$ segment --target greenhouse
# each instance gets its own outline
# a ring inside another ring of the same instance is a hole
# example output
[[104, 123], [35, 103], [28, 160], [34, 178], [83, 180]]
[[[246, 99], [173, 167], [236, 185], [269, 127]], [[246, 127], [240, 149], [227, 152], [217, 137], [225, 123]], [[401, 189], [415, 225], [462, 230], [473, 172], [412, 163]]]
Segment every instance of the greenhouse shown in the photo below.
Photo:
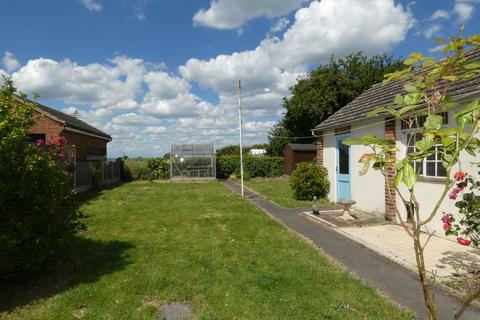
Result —
[[216, 157], [213, 145], [186, 144], [184, 145], [171, 145], [170, 156], [170, 175], [171, 179], [215, 179], [216, 175]]

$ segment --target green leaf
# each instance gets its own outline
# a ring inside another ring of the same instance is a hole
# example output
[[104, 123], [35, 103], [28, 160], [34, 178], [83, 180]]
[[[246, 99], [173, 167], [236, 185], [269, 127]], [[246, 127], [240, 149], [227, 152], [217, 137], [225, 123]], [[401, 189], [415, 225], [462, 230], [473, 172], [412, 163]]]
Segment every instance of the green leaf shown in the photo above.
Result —
[[403, 63], [408, 66], [412, 65], [416, 63], [417, 63], [418, 60], [413, 58], [407, 58]]
[[398, 188], [403, 179], [404, 171], [403, 167], [397, 171], [397, 172], [394, 179], [394, 186]]
[[371, 111], [366, 114], [369, 117], [374, 116], [378, 114], [386, 112], [390, 112], [390, 109], [383, 107], [379, 108], [377, 108]]
[[372, 161], [370, 158], [369, 160], [365, 161], [363, 166], [362, 169], [359, 174], [361, 175], [365, 175], [368, 171], [369, 168]]
[[404, 160], [403, 173], [402, 182], [406, 185], [409, 190], [412, 190], [414, 186], [418, 179], [417, 175], [414, 170], [414, 169], [410, 163], [406, 160]]
[[424, 124], [424, 128], [428, 130], [440, 130], [443, 124], [443, 117], [439, 115], [433, 114], [434, 115], [429, 115], [426, 119], [425, 123]]
[[416, 92], [417, 90], [416, 86], [411, 82], [407, 82], [406, 84], [405, 82], [404, 89], [405, 91], [410, 93], [411, 92]]
[[364, 146], [371, 145], [383, 146], [386, 145], [395, 145], [395, 141], [390, 139], [383, 138], [379, 138], [374, 135], [370, 134], [368, 134], [360, 138], [352, 138], [343, 140], [342, 143], [346, 145], [366, 145]]
[[468, 104], [464, 109], [460, 111], [455, 114], [456, 117], [463, 115], [464, 115], [473, 111], [479, 108], [480, 108], [480, 100], [478, 99], [477, 99]]
[[472, 122], [472, 117], [467, 115], [461, 115], [456, 117], [456, 120], [458, 128], [462, 130], [464, 129], [466, 125]]
[[399, 106], [405, 105], [404, 104], [404, 99], [402, 95], [398, 94], [396, 94], [394, 99], [394, 103]]
[[434, 139], [430, 137], [426, 137], [421, 140], [416, 142], [415, 146], [421, 151], [427, 151], [429, 150], [436, 144]]
[[480, 69], [480, 62], [471, 62], [469, 63], [468, 63], [464, 65], [463, 64], [463, 68], [467, 70], [471, 70]]
[[417, 92], [413, 92], [415, 93], [410, 93], [406, 95], [405, 94], [404, 100], [405, 104], [410, 105], [414, 105], [418, 104], [418, 103], [421, 98], [422, 94]]
[[449, 111], [454, 109], [458, 107], [459, 104], [453, 100], [453, 99], [450, 95], [446, 95], [444, 98], [443, 104], [443, 108], [445, 111]]

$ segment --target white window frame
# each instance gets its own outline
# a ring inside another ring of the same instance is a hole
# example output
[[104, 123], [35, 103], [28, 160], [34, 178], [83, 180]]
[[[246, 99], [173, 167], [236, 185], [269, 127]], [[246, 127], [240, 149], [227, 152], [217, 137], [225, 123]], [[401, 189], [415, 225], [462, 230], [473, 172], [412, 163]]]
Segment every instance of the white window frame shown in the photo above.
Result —
[[[441, 158], [436, 158], [441, 156], [437, 153], [435, 154], [436, 160], [429, 160], [425, 158], [421, 160], [422, 164], [422, 173], [418, 175], [425, 178], [434, 179], [442, 179], [446, 178], [446, 175], [438, 175], [438, 168], [437, 163], [441, 165]], [[408, 148], [413, 147], [416, 152], [416, 147], [415, 145], [417, 141], [416, 138], [417, 134], [421, 134], [421, 130], [416, 130], [406, 131], [403, 132], [404, 136], [404, 143], [406, 150], [405, 150], [408, 154]], [[435, 175], [427, 175], [427, 163], [434, 163]], [[413, 135], [413, 144], [409, 146], [409, 139], [408, 137], [410, 134]], [[418, 171], [416, 166], [419, 161], [414, 161], [413, 165], [416, 172]], [[433, 146], [436, 147], [435, 148], [442, 145], [440, 143]]]

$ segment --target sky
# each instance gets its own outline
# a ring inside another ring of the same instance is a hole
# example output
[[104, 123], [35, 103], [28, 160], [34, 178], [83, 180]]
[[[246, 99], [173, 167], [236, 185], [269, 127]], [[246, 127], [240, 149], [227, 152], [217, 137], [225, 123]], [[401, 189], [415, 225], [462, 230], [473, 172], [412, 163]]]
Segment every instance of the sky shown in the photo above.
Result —
[[0, 73], [12, 78], [16, 87], [28, 94], [39, 93], [39, 102], [77, 117], [111, 135], [113, 139], [108, 146], [108, 157], [129, 156], [161, 156], [169, 150], [171, 144], [212, 143], [215, 132], [218, 146], [238, 144], [237, 80], [242, 80], [242, 103], [244, 123], [244, 145], [267, 142], [267, 133], [285, 111], [282, 107], [283, 98], [290, 96], [289, 88], [316, 66], [324, 64], [332, 55], [339, 58], [360, 51], [370, 55], [385, 53], [403, 59], [411, 52], [421, 52], [428, 55], [441, 55], [441, 48], [434, 39], [456, 34], [463, 24], [468, 35], [480, 32], [479, 16], [480, 0], [264, 0], [37, 0], [1, 0], [3, 29], [0, 45]]

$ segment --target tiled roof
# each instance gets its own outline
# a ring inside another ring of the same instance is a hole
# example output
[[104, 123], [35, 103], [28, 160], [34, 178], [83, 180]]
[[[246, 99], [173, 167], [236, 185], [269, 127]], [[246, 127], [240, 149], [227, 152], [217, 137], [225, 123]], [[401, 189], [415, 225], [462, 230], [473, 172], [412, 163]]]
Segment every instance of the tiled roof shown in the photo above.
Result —
[[[404, 94], [403, 82], [398, 80], [390, 82], [384, 85], [380, 83], [376, 84], [328, 118], [315, 128], [316, 131], [348, 123], [366, 118], [367, 113], [381, 107], [386, 107], [393, 104], [393, 100], [396, 94]], [[475, 75], [472, 79], [451, 83], [447, 93], [455, 99], [469, 93], [480, 91], [480, 74]], [[480, 50], [475, 50], [468, 53], [467, 57], [474, 62], [480, 60]]]
[[111, 140], [111, 136], [98, 129], [75, 117], [64, 113], [55, 109], [36, 103], [36, 107], [42, 111], [64, 122], [68, 127], [82, 131], [86, 133], [94, 134]]
[[300, 144], [288, 143], [286, 146], [290, 147], [293, 151], [316, 151], [316, 145], [314, 144]]

